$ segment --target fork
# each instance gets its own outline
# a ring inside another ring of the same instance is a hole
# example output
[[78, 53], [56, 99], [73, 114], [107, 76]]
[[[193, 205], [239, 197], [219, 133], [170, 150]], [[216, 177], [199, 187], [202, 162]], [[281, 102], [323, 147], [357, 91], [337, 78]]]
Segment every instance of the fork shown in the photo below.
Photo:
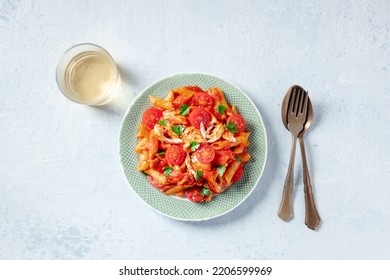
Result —
[[285, 181], [282, 199], [279, 210], [278, 215], [281, 219], [285, 221], [289, 221], [293, 217], [292, 196], [292, 192], [294, 180], [294, 166], [296, 146], [296, 142], [299, 135], [304, 129], [304, 126], [307, 118], [308, 108], [308, 95], [302, 88], [298, 87], [294, 87], [291, 93], [288, 105], [287, 114], [287, 124], [292, 136], [292, 145], [290, 155], [290, 159], [287, 173]]

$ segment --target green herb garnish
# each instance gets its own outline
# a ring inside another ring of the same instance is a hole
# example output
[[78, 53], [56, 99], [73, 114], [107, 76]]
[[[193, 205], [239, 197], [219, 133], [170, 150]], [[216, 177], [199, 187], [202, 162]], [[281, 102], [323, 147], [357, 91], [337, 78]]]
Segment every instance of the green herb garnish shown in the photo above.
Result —
[[223, 105], [219, 104], [218, 104], [216, 108], [216, 111], [220, 114], [222, 115], [227, 108]]
[[165, 155], [166, 151], [160, 151], [156, 154], [159, 155]]
[[173, 170], [171, 167], [167, 166], [164, 167], [164, 173], [163, 171], [164, 176], [169, 177], [171, 173]]
[[174, 133], [178, 135], [181, 135], [183, 133], [184, 129], [184, 127], [180, 125], [178, 126], [172, 126], [171, 128]]
[[167, 126], [167, 120], [160, 120], [159, 119], [158, 124], [165, 126]]
[[204, 197], [208, 197], [210, 194], [210, 190], [207, 188], [205, 187], [201, 190], [200, 194]]
[[233, 122], [229, 122], [225, 127], [231, 132], [233, 133], [237, 133], [238, 131], [234, 123]]
[[195, 141], [191, 141], [190, 144], [190, 146], [189, 146], [192, 152], [193, 151], [194, 151], [199, 148], [200, 144], [199, 143]]
[[221, 176], [223, 176], [224, 172], [225, 174], [226, 168], [225, 166], [218, 166], [216, 167], [218, 171], [218, 174]]
[[186, 104], [184, 104], [180, 106], [180, 115], [184, 116], [188, 114], [190, 110], [190, 107]]
[[243, 161], [242, 160], [242, 158], [238, 156], [235, 156], [235, 159], [239, 162]]
[[202, 177], [203, 173], [201, 170], [197, 170], [195, 175], [195, 179], [198, 180]]

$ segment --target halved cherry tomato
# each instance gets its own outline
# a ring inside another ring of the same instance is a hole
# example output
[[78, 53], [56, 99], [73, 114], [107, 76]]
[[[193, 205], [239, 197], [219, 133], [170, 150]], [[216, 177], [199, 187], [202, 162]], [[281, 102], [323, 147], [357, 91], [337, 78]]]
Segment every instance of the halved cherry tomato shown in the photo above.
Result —
[[185, 104], [189, 105], [191, 100], [191, 97], [184, 95], [178, 95], [173, 101], [172, 103], [175, 108], [180, 108], [181, 105]]
[[204, 127], [206, 128], [209, 124], [211, 121], [211, 117], [209, 113], [202, 107], [198, 107], [194, 109], [193, 109], [190, 114], [189, 117], [191, 125], [198, 129], [200, 128], [200, 124], [203, 123]]
[[200, 202], [204, 200], [205, 198], [205, 197], [201, 195], [201, 191], [203, 187], [192, 187], [185, 190], [185, 194], [187, 198], [191, 201], [196, 202]]
[[243, 172], [243, 167], [244, 166], [240, 165], [239, 168], [238, 168], [233, 176], [231, 181], [234, 183], [235, 182], [236, 182], [242, 178]]
[[166, 151], [165, 158], [168, 163], [172, 165], [180, 165], [184, 161], [186, 157], [186, 153], [181, 146], [177, 145], [171, 145]]
[[237, 129], [237, 132], [240, 133], [244, 131], [246, 126], [246, 122], [244, 118], [239, 114], [232, 114], [228, 119], [228, 123], [231, 122], [233, 122]]
[[209, 107], [213, 108], [215, 104], [215, 101], [213, 97], [207, 93], [205, 92], [199, 92], [195, 94], [192, 99], [192, 103], [194, 106], [198, 106]]
[[148, 176], [149, 182], [153, 187], [159, 188], [159, 189], [164, 187], [164, 184], [163, 184], [159, 182], [154, 178], [152, 176]]
[[153, 129], [155, 124], [161, 119], [162, 115], [162, 111], [155, 107], [152, 107], [148, 109], [143, 113], [142, 121], [145, 125], [147, 127], [150, 129]]
[[157, 159], [151, 162], [151, 167], [161, 173], [165, 172], [164, 171], [164, 167], [168, 165], [167, 161], [165, 160], [161, 160]]
[[200, 163], [205, 164], [207, 164], [213, 161], [215, 157], [215, 150], [209, 144], [203, 143], [202, 143], [196, 151], [196, 157]]

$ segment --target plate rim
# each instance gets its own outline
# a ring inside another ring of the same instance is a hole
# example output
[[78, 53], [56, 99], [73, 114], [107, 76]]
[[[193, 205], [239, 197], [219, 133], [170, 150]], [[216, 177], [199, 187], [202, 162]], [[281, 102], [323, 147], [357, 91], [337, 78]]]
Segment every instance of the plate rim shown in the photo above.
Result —
[[[251, 98], [240, 88], [231, 82], [219, 77], [215, 75], [204, 72], [182, 72], [180, 73], [172, 74], [161, 78], [150, 84], [141, 90], [128, 107], [123, 117], [120, 125], [118, 141], [118, 149], [119, 159], [121, 166], [122, 172], [121, 172], [125, 180], [130, 187], [130, 188], [138, 197], [145, 204], [150, 208], [164, 216], [176, 220], [190, 222], [194, 222], [205, 221], [217, 218], [222, 216], [232, 211], [242, 204], [252, 193], [257, 187], [263, 175], [263, 173], [267, 164], [268, 152], [268, 137], [266, 128], [263, 119], [259, 110]], [[261, 170], [259, 175], [254, 185], [239, 203], [224, 212], [208, 217], [201, 218], [191, 219], [182, 218], [173, 216], [163, 212], [149, 204], [136, 192], [134, 188], [130, 183], [126, 176], [125, 171], [123, 164], [121, 152], [121, 137], [124, 126], [124, 123], [130, 111], [139, 98], [140, 99], [146, 91], [153, 87], [157, 84], [169, 79], [180, 76], [187, 76], [190, 75], [202, 75], [218, 79], [230, 85], [235, 88], [248, 99], [251, 104], [254, 108], [262, 124], [264, 132], [264, 142], [265, 146], [264, 157], [264, 163]]]

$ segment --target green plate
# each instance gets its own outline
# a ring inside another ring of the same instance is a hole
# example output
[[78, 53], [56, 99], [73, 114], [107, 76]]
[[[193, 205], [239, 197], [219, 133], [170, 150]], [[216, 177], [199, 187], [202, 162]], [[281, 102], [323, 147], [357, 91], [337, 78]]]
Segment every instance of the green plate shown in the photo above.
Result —
[[[130, 186], [143, 201], [163, 215], [179, 220], [196, 221], [206, 220], [220, 216], [232, 210], [242, 203], [251, 193], [258, 183], [265, 167], [267, 152], [267, 140], [266, 131], [260, 114], [253, 102], [243, 91], [229, 82], [211, 75], [200, 73], [184, 73], [161, 79], [143, 90], [130, 106], [122, 122], [120, 133], [120, 159], [125, 176]], [[136, 136], [143, 112], [151, 106], [148, 95], [154, 95], [163, 99], [171, 89], [190, 85], [197, 85], [204, 89], [212, 87], [219, 87], [224, 93], [228, 104], [235, 104], [238, 111], [245, 119], [247, 123], [246, 129], [252, 133], [249, 138], [250, 144], [248, 151], [253, 158], [244, 166], [244, 175], [241, 180], [235, 183], [225, 192], [215, 197], [208, 203], [196, 203], [173, 196], [167, 196], [149, 184], [146, 176], [142, 173], [136, 171], [139, 156], [134, 152], [137, 142]]]

